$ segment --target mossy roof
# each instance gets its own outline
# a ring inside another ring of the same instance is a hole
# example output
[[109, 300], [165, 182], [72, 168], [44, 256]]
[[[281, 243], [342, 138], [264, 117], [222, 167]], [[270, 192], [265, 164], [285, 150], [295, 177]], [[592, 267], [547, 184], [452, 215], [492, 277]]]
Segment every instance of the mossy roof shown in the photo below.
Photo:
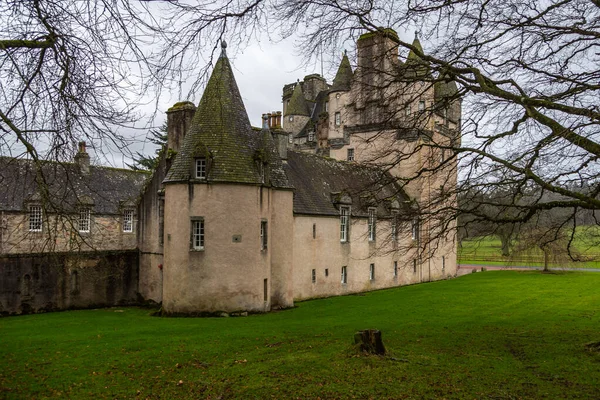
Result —
[[331, 91], [339, 91], [337, 90], [345, 91], [350, 90], [350, 88], [354, 74], [348, 58], [345, 51], [332, 84]]
[[386, 200], [395, 199], [402, 204], [409, 199], [405, 193], [395, 182], [394, 177], [380, 169], [366, 166], [351, 162], [340, 161], [312, 154], [289, 150], [288, 155], [288, 162], [284, 166], [290, 182], [295, 188], [293, 204], [294, 213], [339, 216], [339, 210], [331, 196], [337, 193], [346, 193], [352, 200], [352, 206], [351, 211], [353, 216], [366, 216], [369, 204], [364, 203], [366, 198], [372, 198], [377, 206], [377, 216], [389, 216], [389, 211], [386, 207]]
[[310, 116], [310, 111], [306, 100], [303, 93], [300, 83], [297, 83], [295, 87], [291, 97], [289, 103], [286, 108], [285, 116], [291, 115], [295, 115]]
[[192, 173], [195, 159], [203, 157], [208, 160], [207, 182], [225, 182], [255, 184], [261, 184], [260, 164], [266, 164], [267, 175], [265, 181], [275, 187], [288, 187], [288, 183], [272, 139], [270, 141], [263, 132], [256, 132], [252, 128], [228, 59], [223, 48], [223, 53], [217, 61], [182, 145], [164, 181], [165, 184], [194, 180]]
[[[75, 212], [80, 205], [83, 199], [93, 205], [93, 211], [97, 214], [120, 214], [122, 204], [136, 204], [142, 187], [150, 174], [146, 172], [98, 166], [90, 166], [89, 174], [82, 174], [78, 165], [74, 163], [63, 163], [51, 161], [39, 161], [41, 169], [50, 200], [50, 204], [45, 204], [49, 212]], [[23, 211], [29, 201], [37, 203], [42, 201], [36, 175], [37, 171], [34, 161], [0, 156], [0, 211]]]

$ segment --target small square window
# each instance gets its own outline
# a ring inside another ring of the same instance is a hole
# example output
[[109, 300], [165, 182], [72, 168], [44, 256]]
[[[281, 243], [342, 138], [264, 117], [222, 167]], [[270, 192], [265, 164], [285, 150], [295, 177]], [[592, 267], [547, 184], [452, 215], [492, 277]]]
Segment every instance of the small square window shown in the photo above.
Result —
[[42, 207], [38, 205], [29, 205], [29, 231], [34, 232], [42, 232]]
[[129, 233], [133, 232], [133, 217], [134, 213], [133, 210], [124, 210], [122, 220], [123, 232]]
[[341, 270], [341, 282], [342, 284], [346, 284], [347, 282], [347, 267], [345, 266], [343, 266]]
[[197, 250], [203, 250], [205, 243], [205, 225], [203, 219], [193, 219], [192, 222], [192, 249]]
[[354, 153], [354, 149], [352, 148], [348, 148], [347, 151], [347, 161], [354, 161], [355, 159]]
[[78, 228], [79, 232], [84, 233], [88, 233], [90, 232], [91, 220], [91, 210], [88, 208], [81, 208], [79, 211]]
[[195, 178], [198, 179], [206, 179], [206, 170], [207, 172], [206, 163], [206, 158], [198, 158], [196, 159], [195, 168]]

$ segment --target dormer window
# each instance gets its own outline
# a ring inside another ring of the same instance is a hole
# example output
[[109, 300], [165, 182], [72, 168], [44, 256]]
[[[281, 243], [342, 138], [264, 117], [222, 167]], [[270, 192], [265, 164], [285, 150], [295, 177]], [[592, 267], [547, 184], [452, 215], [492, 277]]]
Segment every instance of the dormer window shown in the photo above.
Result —
[[206, 159], [207, 158], [197, 158], [195, 161], [195, 178], [198, 179], [206, 179], [207, 166]]

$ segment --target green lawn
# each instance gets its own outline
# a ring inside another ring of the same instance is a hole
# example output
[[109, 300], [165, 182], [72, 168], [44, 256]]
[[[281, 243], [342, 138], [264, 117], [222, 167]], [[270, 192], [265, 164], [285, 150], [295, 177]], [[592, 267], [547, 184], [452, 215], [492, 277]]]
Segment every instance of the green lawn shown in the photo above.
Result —
[[[543, 253], [540, 251], [530, 251], [526, 253], [520, 253], [514, 252], [508, 257], [503, 257], [501, 253], [501, 242], [499, 238], [495, 236], [482, 237], [463, 240], [461, 245], [458, 250], [458, 262], [462, 264], [467, 264], [521, 266], [543, 266]], [[561, 261], [550, 260], [550, 267], [567, 269], [572, 268], [600, 268], [600, 230], [596, 227], [579, 227], [576, 232], [573, 243], [573, 247], [576, 253], [588, 261], [576, 262], [569, 259], [567, 255], [563, 256]]]
[[[150, 316], [151, 310], [135, 308], [76, 311], [4, 318], [0, 319], [0, 398], [213, 398], [378, 398], [517, 399], [600, 398], [600, 353], [586, 350], [585, 343], [600, 341], [600, 273], [576, 273], [544, 274], [537, 272], [499, 271], [471, 274], [457, 279], [350, 296], [302, 302], [295, 309], [269, 314], [235, 318], [162, 318]], [[351, 344], [354, 331], [367, 328], [382, 329], [385, 344], [394, 358], [359, 355]]]

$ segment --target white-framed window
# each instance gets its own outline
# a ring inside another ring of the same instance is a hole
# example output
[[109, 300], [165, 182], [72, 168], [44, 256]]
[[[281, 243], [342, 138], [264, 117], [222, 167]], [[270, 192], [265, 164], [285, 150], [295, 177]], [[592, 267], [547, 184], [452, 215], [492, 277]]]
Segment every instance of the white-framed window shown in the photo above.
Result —
[[42, 208], [40, 205], [29, 205], [29, 231], [34, 232], [41, 232], [42, 230], [43, 219]]
[[294, 118], [293, 115], [290, 115], [289, 117], [289, 121], [292, 122], [293, 122]]
[[206, 158], [202, 157], [203, 158], [197, 158], [195, 161], [195, 178], [198, 179], [206, 179], [207, 167]]
[[192, 228], [191, 237], [191, 246], [193, 250], [204, 250], [205, 242], [205, 224], [203, 218], [196, 218], [191, 221], [191, 230]]
[[412, 222], [412, 238], [413, 240], [417, 240], [419, 239], [419, 235], [420, 227], [419, 221], [416, 217]]
[[315, 136], [314, 132], [309, 132], [308, 135], [308, 140], [309, 142], [313, 142], [315, 138]]
[[395, 279], [398, 275], [398, 262], [396, 261], [395, 260], [393, 264], [394, 270], [394, 277]]
[[375, 264], [373, 263], [370, 264], [369, 273], [369, 280], [373, 281], [375, 278]]
[[349, 239], [349, 228], [350, 208], [346, 206], [341, 206], [340, 209], [340, 241], [343, 242], [347, 242]]
[[340, 112], [336, 112], [334, 115], [335, 120], [334, 118], [335, 124], [336, 126], [340, 126], [341, 124], [341, 116]]
[[420, 111], [424, 111], [425, 109], [426, 104], [424, 100], [420, 100], [418, 104], [418, 110]]
[[369, 208], [368, 211], [368, 237], [369, 241], [375, 241], [376, 237], [376, 212], [375, 208]]
[[291, 145], [293, 142], [293, 134], [289, 134], [288, 137], [288, 141]]
[[123, 211], [122, 224], [123, 228], [123, 232], [129, 233], [133, 232], [133, 220], [134, 214], [133, 210], [129, 209], [127, 209]]
[[347, 282], [347, 267], [345, 266], [343, 266], [341, 270], [341, 282], [342, 284], [346, 284]]
[[316, 283], [316, 269], [312, 269], [311, 274], [311, 281], [312, 283]]
[[261, 250], [266, 250], [267, 248], [268, 237], [267, 226], [267, 221], [261, 221], [260, 230], [260, 234]]
[[86, 233], [90, 232], [91, 222], [91, 212], [90, 208], [84, 207], [86, 208], [80, 208], [79, 212], [78, 227], [79, 232]]
[[354, 149], [352, 148], [348, 148], [347, 151], [347, 161], [354, 161]]

